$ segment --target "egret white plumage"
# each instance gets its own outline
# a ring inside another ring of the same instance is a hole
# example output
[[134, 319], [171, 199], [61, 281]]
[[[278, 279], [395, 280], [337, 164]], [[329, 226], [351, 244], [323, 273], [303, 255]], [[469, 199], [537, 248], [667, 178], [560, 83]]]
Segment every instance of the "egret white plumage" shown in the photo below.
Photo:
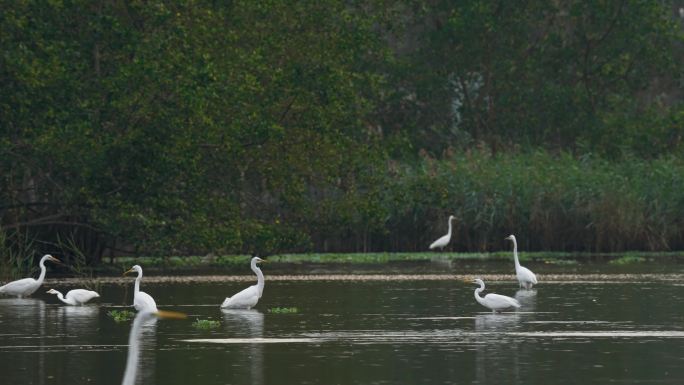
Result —
[[137, 272], [138, 274], [135, 281], [134, 292], [134, 301], [133, 305], [138, 312], [142, 311], [157, 312], [157, 308], [155, 300], [148, 294], [140, 290], [140, 282], [143, 276], [142, 268], [138, 265], [134, 265], [134, 266], [123, 274], [126, 275], [131, 272]]
[[432, 243], [429, 247], [430, 250], [437, 248], [443, 249], [443, 248], [447, 246], [450, 241], [452, 234], [452, 221], [456, 218], [452, 215], [450, 215], [448, 221], [448, 233], [445, 235], [441, 237]]
[[42, 285], [46, 275], [46, 269], [45, 262], [50, 261], [58, 263], [61, 262], [57, 259], [46, 253], [40, 260], [39, 264], [41, 271], [38, 279], [26, 278], [10, 282], [0, 287], [0, 293], [12, 296], [16, 296], [20, 298], [31, 295], [33, 293]]
[[168, 319], [184, 319], [188, 316], [183, 313], [164, 311], [153, 311], [143, 310], [138, 312], [132, 324], [129, 336], [129, 346], [126, 365], [122, 385], [132, 385], [136, 383], [137, 372], [140, 350], [140, 337], [143, 325], [148, 321], [155, 318]]
[[237, 309], [249, 309], [255, 306], [262, 295], [265, 284], [264, 276], [257, 264], [267, 262], [259, 257], [252, 257], [250, 264], [251, 268], [257, 276], [257, 284], [249, 287], [239, 292], [231, 297], [226, 297], [221, 306], [221, 308]]
[[94, 291], [82, 289], [74, 289], [67, 292], [66, 297], [60, 292], [54, 289], [50, 289], [46, 293], [57, 295], [58, 299], [68, 305], [76, 306], [85, 304], [94, 298], [100, 297], [98, 293]]
[[509, 308], [518, 308], [522, 305], [515, 299], [507, 296], [496, 294], [491, 293], [484, 296], [484, 298], [480, 296], [480, 293], [485, 290], [485, 286], [484, 282], [480, 279], [475, 279], [473, 282], [480, 285], [480, 287], [475, 289], [474, 294], [475, 298], [477, 302], [486, 307], [490, 309], [494, 312], [499, 312]]
[[513, 241], [513, 248], [515, 268], [517, 280], [519, 281], [520, 287], [524, 287], [526, 289], [531, 289], [533, 285], [538, 283], [537, 279], [535, 275], [532, 271], [527, 268], [520, 265], [518, 257], [517, 244], [516, 238], [514, 235], [510, 235], [504, 239]]

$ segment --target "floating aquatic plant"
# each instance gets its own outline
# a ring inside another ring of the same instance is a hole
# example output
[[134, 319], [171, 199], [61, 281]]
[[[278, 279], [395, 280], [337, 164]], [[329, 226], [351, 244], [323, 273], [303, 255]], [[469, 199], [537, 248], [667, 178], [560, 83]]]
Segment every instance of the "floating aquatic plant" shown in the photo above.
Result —
[[217, 328], [221, 325], [219, 321], [211, 320], [202, 320], [198, 319], [192, 323], [193, 327], [197, 328], [195, 329], [208, 330]]
[[270, 313], [279, 314], [285, 314], [298, 313], [298, 309], [295, 307], [275, 307], [268, 309], [269, 314]]
[[135, 317], [135, 313], [131, 311], [127, 310], [112, 310], [107, 313], [107, 315], [114, 319], [115, 322], [124, 322], [129, 320]]

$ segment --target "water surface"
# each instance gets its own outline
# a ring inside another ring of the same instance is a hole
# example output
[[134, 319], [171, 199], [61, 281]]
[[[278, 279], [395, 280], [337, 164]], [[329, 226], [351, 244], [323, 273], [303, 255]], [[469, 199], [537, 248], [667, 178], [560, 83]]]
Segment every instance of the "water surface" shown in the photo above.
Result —
[[[436, 278], [341, 280], [267, 279], [266, 290], [256, 309], [248, 311], [223, 311], [218, 307], [225, 297], [252, 283], [240, 280], [191, 280], [187, 282], [143, 282], [142, 289], [154, 296], [160, 308], [188, 313], [188, 320], [155, 320], [141, 327], [137, 383], [142, 384], [466, 384], [590, 384], [620, 383], [665, 384], [684, 383], [684, 316], [680, 305], [684, 297], [684, 286], [679, 275], [617, 276], [543, 280], [535, 291], [519, 290], [510, 276], [488, 281], [487, 291], [516, 297], [524, 306], [517, 312], [493, 314], [475, 302], [473, 294], [476, 285], [453, 279]], [[120, 384], [125, 370], [131, 322], [117, 323], [105, 314], [111, 309], [122, 309], [132, 298], [132, 280], [128, 284], [104, 283], [99, 287], [102, 301], [83, 307], [62, 306], [55, 297], [41, 294], [29, 299], [0, 298], [0, 363], [2, 384]], [[190, 323], [197, 319], [220, 320], [220, 328], [210, 331], [195, 330]], [[296, 314], [272, 314], [268, 310], [274, 307], [297, 307]]]

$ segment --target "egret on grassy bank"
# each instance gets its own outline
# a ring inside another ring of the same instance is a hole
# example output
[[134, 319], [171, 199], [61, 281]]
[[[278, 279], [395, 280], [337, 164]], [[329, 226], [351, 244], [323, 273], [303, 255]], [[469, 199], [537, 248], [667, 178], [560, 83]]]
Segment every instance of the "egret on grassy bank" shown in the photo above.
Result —
[[441, 237], [432, 243], [429, 247], [430, 250], [437, 248], [443, 249], [447, 246], [450, 241], [452, 233], [452, 221], [456, 218], [452, 215], [450, 215], [448, 221], [448, 233], [445, 235]]
[[46, 293], [57, 295], [58, 299], [68, 305], [76, 306], [78, 305], [82, 305], [94, 298], [100, 297], [98, 293], [94, 291], [82, 289], [74, 289], [67, 292], [66, 297], [60, 292], [54, 289], [50, 289]]
[[485, 286], [484, 282], [480, 279], [475, 279], [473, 282], [480, 285], [480, 287], [475, 289], [474, 294], [476, 300], [482, 305], [490, 309], [494, 312], [499, 312], [512, 307], [514, 308], [518, 308], [522, 305], [515, 299], [507, 296], [496, 294], [491, 293], [484, 296], [484, 298], [480, 296], [480, 293], [485, 290]]
[[509, 235], [505, 240], [511, 240], [513, 243], [513, 248], [515, 267], [517, 280], [519, 281], [520, 287], [524, 287], [526, 289], [531, 289], [538, 282], [536, 276], [532, 271], [527, 268], [520, 265], [518, 257], [517, 244], [516, 237], [513, 235]]
[[265, 283], [264, 275], [256, 264], [266, 262], [266, 261], [258, 257], [252, 257], [250, 264], [251, 268], [257, 276], [257, 284], [249, 287], [239, 292], [231, 297], [226, 297], [221, 306], [221, 308], [236, 309], [249, 309], [255, 306], [262, 295]]
[[157, 312], [157, 308], [155, 300], [151, 296], [144, 292], [140, 291], [140, 282], [142, 278], [143, 274], [142, 268], [138, 265], [134, 265], [134, 266], [123, 274], [124, 276], [131, 272], [137, 272], [138, 274], [135, 281], [134, 292], [134, 306], [137, 311], [142, 311]]
[[50, 261], [58, 263], [61, 262], [57, 259], [46, 253], [40, 260], [39, 264], [41, 272], [37, 280], [32, 278], [26, 278], [7, 283], [6, 285], [0, 287], [0, 293], [13, 296], [20, 298], [31, 295], [33, 293], [41, 286], [45, 278], [46, 272], [45, 262]]

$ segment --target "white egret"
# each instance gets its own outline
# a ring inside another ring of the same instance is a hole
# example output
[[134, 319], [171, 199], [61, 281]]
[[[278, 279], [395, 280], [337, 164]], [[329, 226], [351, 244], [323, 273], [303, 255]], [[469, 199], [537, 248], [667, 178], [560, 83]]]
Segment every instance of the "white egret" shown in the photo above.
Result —
[[91, 299], [100, 297], [98, 293], [94, 291], [82, 289], [74, 289], [67, 292], [66, 297], [60, 292], [54, 289], [50, 289], [46, 293], [57, 295], [58, 299], [65, 303], [65, 304], [75, 306], [84, 304], [91, 300]]
[[437, 248], [443, 249], [447, 246], [450, 241], [452, 233], [452, 221], [456, 218], [452, 215], [450, 215], [448, 221], [448, 233], [445, 235], [441, 237], [432, 243], [429, 247], [430, 250]]
[[480, 296], [480, 293], [485, 290], [485, 286], [484, 282], [480, 279], [476, 279], [473, 281], [481, 286], [475, 289], [474, 294], [476, 300], [482, 305], [490, 309], [494, 312], [498, 312], [512, 307], [517, 308], [521, 306], [519, 302], [515, 299], [507, 296], [496, 294], [491, 293], [484, 296], [484, 298]]
[[259, 257], [252, 257], [250, 264], [251, 268], [257, 276], [257, 284], [249, 287], [239, 292], [231, 297], [226, 297], [221, 306], [221, 308], [237, 309], [249, 309], [255, 306], [262, 295], [265, 283], [264, 276], [257, 264], [267, 262]]
[[134, 306], [137, 311], [145, 311], [156, 312], [157, 308], [155, 300], [148, 294], [140, 290], [140, 282], [142, 278], [143, 274], [142, 268], [138, 265], [134, 265], [134, 266], [123, 274], [126, 275], [131, 272], [137, 272], [138, 275], [135, 281], [134, 292]]
[[524, 287], [526, 289], [531, 289], [533, 285], [537, 284], [537, 279], [535, 275], [532, 271], [527, 268], [520, 265], [518, 257], [517, 244], [516, 238], [514, 235], [510, 235], [504, 239], [513, 241], [513, 248], [515, 267], [517, 280], [519, 281], [520, 287]]
[[140, 351], [140, 343], [139, 343], [142, 326], [148, 321], [155, 318], [168, 319], [184, 319], [188, 316], [183, 313], [164, 311], [154, 311], [142, 310], [136, 315], [131, 328], [129, 336], [129, 346], [125, 371], [124, 376], [122, 381], [122, 385], [135, 385]]
[[45, 278], [46, 272], [45, 261], [50, 261], [58, 263], [61, 262], [57, 259], [46, 253], [40, 260], [39, 264], [41, 272], [37, 280], [32, 278], [26, 278], [7, 283], [6, 285], [0, 287], [0, 293], [13, 296], [20, 298], [31, 295], [33, 293], [41, 286]]

